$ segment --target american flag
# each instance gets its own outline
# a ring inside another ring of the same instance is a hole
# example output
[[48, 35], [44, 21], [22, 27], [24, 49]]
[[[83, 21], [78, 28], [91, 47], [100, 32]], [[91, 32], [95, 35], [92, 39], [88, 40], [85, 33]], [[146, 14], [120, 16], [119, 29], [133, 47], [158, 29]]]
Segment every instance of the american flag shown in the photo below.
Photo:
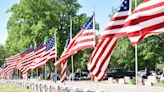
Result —
[[[67, 60], [65, 60], [61, 65], [61, 75], [60, 82], [63, 83], [65, 81], [66, 77], [66, 70], [67, 64]], [[65, 46], [64, 51], [61, 56], [61, 58], [64, 54], [70, 42], [70, 35], [69, 35], [66, 41], [66, 45]]]
[[126, 32], [132, 44], [133, 45], [137, 44], [139, 42], [146, 36], [154, 34], [164, 33], [164, 1], [162, 0], [147, 0], [145, 1], [138, 6], [126, 20], [126, 22], [124, 26], [121, 31], [122, 32]]
[[56, 50], [55, 43], [55, 38], [53, 35], [48, 42], [39, 49], [38, 54], [39, 52], [39, 57], [36, 58], [36, 62], [33, 69], [41, 67], [47, 63], [45, 62], [47, 62], [55, 58], [56, 57], [56, 53], [55, 48]]
[[21, 58], [17, 64], [17, 68], [22, 72], [24, 73], [27, 72], [28, 67], [29, 68], [31, 63], [32, 63], [35, 58], [34, 53], [34, 47], [31, 47], [27, 49], [21, 53]]
[[122, 28], [125, 22], [125, 20], [130, 14], [131, 13], [130, 8], [130, 0], [124, 0], [121, 5], [118, 11], [119, 12], [116, 12], [110, 21], [107, 25], [107, 26], [101, 35], [101, 38], [111, 38], [111, 36], [120, 37], [121, 36], [125, 36], [126, 34], [126, 32], [121, 32], [121, 28]]
[[116, 42], [118, 38], [114, 36], [118, 35], [122, 35], [126, 34], [124, 32], [120, 32], [121, 29], [123, 25], [125, 20], [130, 13], [130, 9], [129, 4], [130, 6], [130, 1], [128, 0], [124, 0], [122, 3], [120, 8], [117, 13], [116, 13], [108, 24], [107, 26], [101, 35], [100, 40], [99, 38], [98, 43], [97, 45], [92, 53], [91, 57], [90, 57], [88, 65], [88, 69], [91, 73], [92, 74], [97, 77], [98, 81], [99, 80], [103, 79], [104, 75], [105, 75], [110, 58], [116, 44]]
[[63, 56], [55, 63], [55, 66], [57, 66], [69, 58], [69, 57], [74, 55], [79, 50], [81, 50], [89, 48], [93, 48], [95, 44], [94, 39], [94, 33], [93, 24], [94, 14], [82, 28], [75, 37], [71, 40], [69, 45], [68, 46], [68, 47], [65, 52]]
[[9, 79], [11, 78], [15, 68], [16, 68], [17, 62], [21, 59], [21, 55], [20, 54], [16, 54], [16, 55], [11, 56], [5, 59], [6, 63], [6, 66], [3, 70], [4, 74], [8, 80]]
[[9, 75], [10, 77], [13, 73], [14, 68], [12, 67], [9, 66], [11, 65], [7, 66], [4, 68], [3, 67], [2, 74], [3, 79], [9, 79]]
[[5, 61], [4, 63], [1, 67], [0, 75], [1, 79], [5, 79], [5, 76], [4, 71], [7, 66]]
[[34, 56], [35, 54], [35, 59], [34, 60], [31, 64], [30, 69], [33, 70], [37, 68], [38, 67], [36, 67], [39, 62], [40, 57], [44, 54], [46, 48], [44, 44], [40, 45], [35, 49], [35, 53]]
[[7, 65], [11, 65], [12, 63], [12, 65], [16, 66], [17, 62], [20, 60], [21, 56], [20, 54], [16, 54], [16, 55], [9, 57], [5, 59]]
[[48, 53], [46, 61], [47, 62], [53, 59], [57, 56], [56, 49], [56, 45], [55, 47], [56, 43], [55, 45], [55, 39], [56, 39], [53, 35], [48, 42], [46, 44], [46, 53]]

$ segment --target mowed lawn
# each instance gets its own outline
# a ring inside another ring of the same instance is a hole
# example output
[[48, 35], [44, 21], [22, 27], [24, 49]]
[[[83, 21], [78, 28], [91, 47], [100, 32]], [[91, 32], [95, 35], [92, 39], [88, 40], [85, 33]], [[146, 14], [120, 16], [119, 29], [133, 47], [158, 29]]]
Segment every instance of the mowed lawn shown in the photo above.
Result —
[[0, 92], [36, 92], [31, 90], [28, 89], [15, 86], [11, 85], [4, 84], [0, 83]]

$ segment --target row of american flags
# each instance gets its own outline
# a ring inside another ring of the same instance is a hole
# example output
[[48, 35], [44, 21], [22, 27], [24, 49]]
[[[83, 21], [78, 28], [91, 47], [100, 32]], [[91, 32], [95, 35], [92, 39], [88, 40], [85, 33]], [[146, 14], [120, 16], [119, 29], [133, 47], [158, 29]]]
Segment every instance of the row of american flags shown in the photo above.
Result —
[[[131, 10], [131, 0], [123, 0], [121, 6], [107, 25], [105, 29], [101, 34], [100, 38], [96, 42], [95, 39], [95, 33], [94, 24], [95, 14], [93, 14], [91, 18], [88, 21], [81, 29], [73, 39], [71, 39], [69, 35], [63, 52], [59, 59], [55, 62], [54, 66], [58, 66], [61, 65], [61, 77], [59, 81], [64, 82], [66, 75], [67, 60], [72, 56], [76, 54], [79, 50], [81, 50], [89, 48], [94, 48], [89, 60], [88, 61], [88, 69], [92, 75], [94, 75], [98, 80], [102, 80], [106, 72], [109, 61], [115, 46], [117, 44], [117, 40], [121, 37], [126, 36], [130, 39], [132, 46], [137, 45], [141, 40], [150, 35], [160, 34], [164, 34], [164, 0], [145, 0], [137, 7], [132, 11]], [[53, 36], [46, 42], [45, 42], [36, 48], [32, 47], [32, 46], [24, 51], [16, 55], [6, 58], [6, 66], [2, 69], [0, 69], [0, 74], [1, 78], [5, 78], [8, 79], [12, 78], [13, 71], [17, 68], [18, 69], [22, 72], [22, 77], [23, 75], [24, 79], [28, 76], [28, 72], [31, 70], [35, 70], [35, 69], [43, 66], [48, 62], [52, 61], [57, 55], [55, 43], [56, 38]]]
[[55, 58], [56, 57], [55, 50], [55, 37], [53, 36], [45, 43], [40, 45], [36, 48], [34, 50], [34, 48], [32, 45], [31, 47], [16, 55], [6, 58], [6, 62], [4, 68], [0, 73], [2, 78], [9, 79], [13, 76], [11, 76], [13, 73], [15, 68], [16, 69], [17, 69], [21, 71], [22, 73], [22, 77], [23, 75], [24, 79], [26, 79], [28, 74], [28, 71], [33, 70], [37, 68], [39, 68], [43, 66], [48, 62]]

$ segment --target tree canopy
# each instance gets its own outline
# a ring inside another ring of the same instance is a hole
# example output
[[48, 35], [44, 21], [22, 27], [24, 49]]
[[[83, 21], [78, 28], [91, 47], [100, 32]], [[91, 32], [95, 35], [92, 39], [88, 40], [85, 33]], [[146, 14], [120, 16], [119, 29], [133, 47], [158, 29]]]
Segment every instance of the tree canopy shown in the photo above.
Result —
[[2, 65], [5, 60], [5, 58], [7, 54], [3, 45], [0, 44], [0, 65]]
[[[59, 58], [62, 52], [63, 52], [67, 37], [69, 33], [70, 27], [70, 19], [72, 16], [73, 24], [73, 37], [79, 32], [81, 28], [87, 20], [89, 18], [85, 13], [81, 14], [77, 14], [78, 11], [81, 6], [77, 1], [78, 0], [38, 0], [40, 1], [32, 0], [20, 0], [20, 2], [13, 5], [8, 11], [8, 12], [12, 14], [8, 21], [7, 25], [8, 31], [8, 35], [5, 47], [10, 54], [11, 55], [13, 55], [22, 51], [34, 44], [35, 42], [38, 44], [43, 43], [44, 39], [48, 40], [54, 33], [56, 30], [57, 36], [57, 53], [58, 58]], [[82, 52], [82, 51], [77, 53], [74, 57], [75, 65], [79, 63], [81, 58], [83, 57], [83, 53], [89, 52], [87, 51]], [[83, 60], [83, 61], [87, 62], [87, 59]], [[84, 67], [80, 65], [80, 67], [78, 68]]]

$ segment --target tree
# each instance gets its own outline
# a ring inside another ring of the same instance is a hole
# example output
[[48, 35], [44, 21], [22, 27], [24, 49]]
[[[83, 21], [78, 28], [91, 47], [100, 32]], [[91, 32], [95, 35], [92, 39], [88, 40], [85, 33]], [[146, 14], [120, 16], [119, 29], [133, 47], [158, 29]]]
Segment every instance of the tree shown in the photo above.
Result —
[[[7, 12], [12, 12], [12, 14], [9, 20], [8, 19], [8, 24], [7, 24], [9, 36], [8, 36], [6, 44], [6, 48], [8, 49], [10, 53], [18, 53], [18, 52], [23, 50], [36, 42], [38, 43], [42, 43], [45, 37], [47, 40], [52, 35], [53, 35], [55, 30], [57, 31], [59, 51], [61, 51], [60, 45], [59, 41], [62, 41], [66, 39], [66, 34], [68, 34], [69, 26], [69, 16], [76, 16], [76, 13], [80, 6], [77, 2], [77, 0], [38, 0], [40, 1], [32, 0], [22, 0], [17, 4], [13, 5], [9, 11]], [[59, 37], [59, 35], [61, 35], [64, 37]], [[19, 46], [19, 48], [16, 47]]]
[[109, 67], [122, 67], [132, 69], [134, 69], [134, 49], [131, 45], [129, 39], [127, 37], [124, 37], [120, 38], [117, 42], [117, 44], [115, 48], [111, 58], [110, 65]]
[[6, 56], [6, 52], [4, 46], [0, 44], [0, 66], [4, 63]]
[[[14, 5], [7, 11], [12, 14], [8, 21], [7, 25], [8, 31], [8, 35], [5, 47], [10, 54], [12, 55], [20, 52], [24, 50], [32, 45], [36, 42], [37, 42], [37, 44], [43, 43], [44, 39], [44, 37], [47, 41], [48, 39], [52, 35], [54, 35], [55, 30], [57, 34], [57, 53], [58, 58], [59, 58], [64, 49], [65, 44], [67, 37], [69, 33], [70, 23], [70, 17], [72, 17], [73, 21], [73, 37], [78, 33], [85, 22], [86, 24], [86, 22], [88, 18], [86, 14], [81, 14], [77, 15], [77, 12], [81, 6], [80, 5], [77, 1], [78, 0], [38, 0], [40, 1], [32, 0], [20, 0], [20, 2]], [[80, 59], [85, 52], [78, 52], [74, 57], [75, 64], [80, 62]], [[71, 67], [70, 62], [69, 60], [68, 66]], [[78, 67], [82, 67], [81, 65]]]
[[154, 70], [156, 69], [156, 65], [160, 63], [164, 62], [164, 52], [163, 54], [164, 47], [163, 43], [164, 41], [162, 39], [164, 38], [164, 34], [160, 34], [162, 35], [153, 35], [144, 39], [138, 46], [138, 50], [139, 54], [138, 55], [140, 63], [139, 62], [140, 67], [138, 68], [142, 69], [147, 68], [149, 70]]

